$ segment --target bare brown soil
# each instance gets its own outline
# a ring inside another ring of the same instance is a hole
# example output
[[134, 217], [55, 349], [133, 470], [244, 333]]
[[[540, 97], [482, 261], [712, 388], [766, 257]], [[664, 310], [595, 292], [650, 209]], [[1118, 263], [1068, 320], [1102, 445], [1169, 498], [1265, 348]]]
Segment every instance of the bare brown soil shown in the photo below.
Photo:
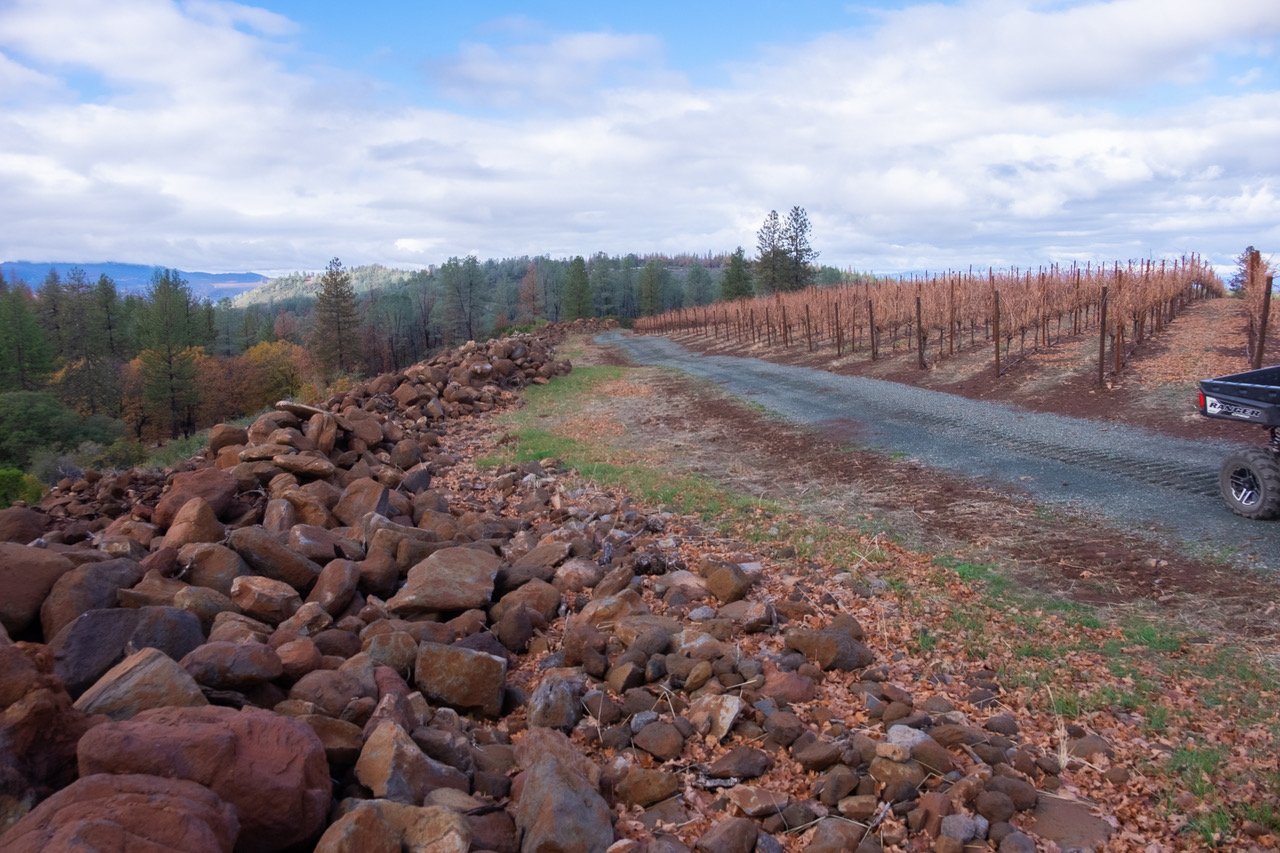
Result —
[[[675, 466], [763, 498], [784, 499], [818, 516], [872, 530], [889, 530], [915, 546], [968, 561], [1000, 564], [1028, 589], [1108, 607], [1153, 609], [1212, 637], [1267, 645], [1280, 635], [1279, 582], [1271, 577], [1244, 571], [1211, 554], [1198, 559], [1142, 535], [1141, 531], [1118, 529], [1094, 518], [1041, 507], [1022, 495], [848, 446], [856, 434], [851, 424], [827, 424], [825, 434], [772, 419], [699, 383], [655, 369], [635, 369], [592, 414], [591, 431]], [[1071, 400], [1070, 414], [1099, 415], [1185, 435], [1216, 423], [1133, 399], [1147, 393], [1172, 396], [1194, 386], [1195, 370], [1210, 376], [1244, 368], [1235, 354], [1211, 351], [1221, 329], [1238, 321], [1232, 301], [1220, 300], [1199, 306], [1132, 363], [1112, 389], [1094, 389], [1094, 395], [1072, 391], [1086, 386], [1065, 344], [1035, 361], [1029, 359], [984, 399], [999, 399], [1045, 409], [1055, 399]], [[956, 392], [966, 387], [973, 393], [990, 382], [978, 377], [959, 378], [963, 366], [946, 365], [914, 384]], [[618, 364], [615, 353], [587, 345], [576, 360]], [[787, 361], [820, 367], [812, 360], [791, 354]], [[882, 378], [901, 378], [877, 364]]]
[[1246, 426], [1202, 418], [1196, 411], [1197, 380], [1248, 369], [1245, 351], [1245, 319], [1243, 302], [1233, 299], [1215, 299], [1195, 303], [1157, 335], [1144, 341], [1117, 375], [1109, 354], [1102, 384], [1098, 380], [1098, 336], [1056, 337], [1048, 349], [1021, 348], [1016, 338], [1012, 354], [1005, 359], [1000, 378], [996, 379], [991, 345], [968, 348], [940, 360], [937, 341], [928, 348], [929, 369], [920, 370], [915, 353], [903, 342], [873, 363], [865, 350], [837, 358], [832, 346], [817, 346], [811, 353], [803, 340], [786, 349], [690, 334], [672, 335], [684, 346], [702, 352], [749, 356], [777, 362], [827, 370], [844, 375], [868, 376], [956, 394], [974, 399], [1011, 403], [1037, 411], [1123, 422], [1189, 438], [1225, 438], [1251, 442], [1257, 438]]

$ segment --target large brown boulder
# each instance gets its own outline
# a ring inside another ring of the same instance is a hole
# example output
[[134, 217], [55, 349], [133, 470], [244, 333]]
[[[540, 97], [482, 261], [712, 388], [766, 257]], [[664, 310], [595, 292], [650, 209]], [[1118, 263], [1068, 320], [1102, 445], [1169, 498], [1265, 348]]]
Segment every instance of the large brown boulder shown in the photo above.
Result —
[[189, 612], [173, 607], [144, 607], [135, 609], [117, 608], [88, 611], [66, 626], [49, 644], [55, 660], [54, 669], [73, 697], [77, 697], [86, 690], [108, 670], [133, 650], [151, 647], [158, 649], [177, 661], [203, 642], [204, 636], [199, 618]]
[[214, 641], [203, 644], [181, 659], [181, 666], [200, 685], [219, 690], [243, 690], [280, 677], [283, 672], [283, 664], [276, 650], [262, 643]]
[[181, 548], [186, 545], [196, 543], [220, 543], [225, 535], [225, 530], [211, 505], [199, 496], [189, 499], [178, 511], [162, 542], [163, 547]]
[[36, 619], [46, 598], [59, 578], [73, 569], [75, 565], [64, 556], [44, 549], [4, 542], [0, 546], [0, 608], [0, 622], [11, 636], [18, 636]]
[[453, 547], [436, 551], [410, 569], [405, 586], [386, 602], [391, 612], [401, 615], [411, 615], [432, 611], [446, 611], [488, 608], [501, 562], [492, 552], [475, 548]]
[[103, 723], [80, 739], [77, 762], [82, 776], [98, 773], [133, 773], [162, 774], [203, 784], [236, 808], [242, 829], [237, 851], [276, 851], [316, 839], [323, 827], [331, 798], [331, 784], [323, 746], [309, 725], [262, 709], [237, 710], [211, 706], [202, 708], [167, 708], [143, 712], [130, 721]]
[[208, 705], [207, 701], [199, 686], [183, 668], [171, 658], [154, 648], [144, 648], [127, 657], [111, 669], [77, 699], [74, 707], [88, 714], [102, 714], [116, 720], [129, 719], [144, 710], [167, 707], [191, 707]]
[[158, 502], [152, 515], [152, 521], [163, 529], [169, 527], [182, 507], [191, 499], [197, 497], [203, 498], [219, 517], [231, 506], [237, 491], [236, 478], [230, 473], [218, 468], [211, 467], [174, 475], [168, 490]]
[[229, 538], [229, 544], [255, 572], [265, 577], [288, 584], [298, 591], [305, 591], [313, 585], [322, 569], [318, 564], [287, 547], [263, 527], [253, 526], [234, 530]]
[[[587, 853], [602, 853], [615, 841], [610, 810], [594, 782], [580, 770], [580, 761], [562, 758], [563, 749], [544, 749], [523, 774], [514, 811], [515, 821], [523, 835], [521, 850], [572, 850]], [[569, 740], [560, 735], [565, 746], [572, 750]]]
[[236, 809], [206, 787], [186, 780], [135, 774], [111, 775], [88, 775], [45, 800], [0, 837], [0, 848], [10, 853], [41, 853], [58, 850], [92, 851], [127, 850], [131, 853], [164, 853], [171, 850], [193, 853], [232, 852], [240, 829]]
[[47, 514], [25, 507], [10, 507], [0, 511], [0, 542], [27, 544], [43, 535], [48, 528], [50, 519]]
[[42, 669], [39, 654], [31, 654], [17, 645], [0, 643], [0, 780], [7, 767], [17, 772], [26, 786], [42, 795], [68, 784], [75, 778], [75, 745], [86, 730], [102, 718], [90, 718], [72, 707], [71, 699], [58, 679]]
[[49, 641], [77, 617], [90, 610], [117, 607], [119, 590], [130, 588], [142, 580], [144, 572], [140, 564], [132, 559], [121, 558], [98, 563], [87, 563], [76, 568], [59, 578], [42, 605], [40, 613], [44, 638]]
[[415, 681], [424, 696], [463, 710], [474, 710], [495, 717], [501, 712], [507, 665], [505, 658], [479, 651], [424, 641], [420, 646], [415, 666]]
[[463, 816], [443, 807], [411, 805], [380, 799], [345, 801], [339, 808], [345, 810], [323, 835], [316, 848], [316, 853], [397, 853], [401, 851], [430, 851], [434, 853], [465, 853], [471, 848], [472, 836], [467, 820]]

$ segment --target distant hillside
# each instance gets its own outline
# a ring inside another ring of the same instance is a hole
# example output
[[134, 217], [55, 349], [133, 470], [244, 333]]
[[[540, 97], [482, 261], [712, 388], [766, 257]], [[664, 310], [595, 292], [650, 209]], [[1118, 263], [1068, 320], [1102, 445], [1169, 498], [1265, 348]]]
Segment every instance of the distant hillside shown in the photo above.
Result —
[[[314, 297], [318, 291], [321, 272], [297, 272], [268, 280], [257, 287], [234, 297], [233, 305], [238, 307], [284, 300], [300, 297]], [[415, 271], [390, 268], [377, 264], [349, 268], [355, 292], [361, 293], [386, 287], [402, 281], [413, 275]]]
[[[0, 272], [7, 282], [16, 278], [24, 281], [33, 288], [37, 288], [53, 268], [64, 280], [73, 268], [83, 269], [89, 282], [95, 283], [102, 274], [111, 277], [121, 292], [146, 293], [154, 274], [163, 267], [111, 262], [97, 263], [6, 261], [0, 263]], [[235, 296], [260, 285], [267, 280], [266, 276], [253, 272], [230, 273], [209, 273], [178, 270], [179, 275], [189, 283], [195, 295], [213, 300]]]

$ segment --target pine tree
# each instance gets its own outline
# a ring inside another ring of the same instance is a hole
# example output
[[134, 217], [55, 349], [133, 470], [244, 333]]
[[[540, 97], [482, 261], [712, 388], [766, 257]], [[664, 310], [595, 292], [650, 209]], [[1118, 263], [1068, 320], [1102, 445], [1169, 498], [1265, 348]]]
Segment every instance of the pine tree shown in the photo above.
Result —
[[819, 253], [813, 250], [810, 244], [810, 235], [811, 227], [806, 211], [797, 205], [792, 207], [782, 231], [783, 248], [786, 255], [786, 264], [783, 287], [792, 291], [800, 290], [813, 283], [816, 273], [813, 263], [817, 258]]
[[170, 438], [194, 433], [196, 412], [200, 396], [197, 379], [197, 331], [193, 326], [193, 300], [188, 283], [178, 275], [177, 270], [161, 270], [154, 275], [149, 293], [149, 302], [142, 316], [141, 341], [144, 348], [140, 354], [143, 404], [152, 422], [166, 425]]
[[713, 282], [707, 269], [700, 264], [695, 264], [690, 267], [685, 284], [686, 304], [697, 306], [705, 305], [713, 301]]
[[569, 265], [565, 290], [565, 320], [571, 320], [592, 316], [592, 299], [589, 279], [585, 259], [581, 256], [575, 256]]
[[43, 330], [36, 319], [32, 295], [25, 284], [6, 285], [0, 279], [0, 391], [28, 391], [40, 388], [53, 366], [52, 356]]
[[753, 291], [750, 271], [746, 262], [743, 248], [739, 246], [729, 259], [728, 267], [721, 281], [721, 299], [726, 301], [738, 299], [751, 295]]
[[784, 240], [784, 231], [777, 211], [771, 209], [757, 235], [756, 282], [762, 293], [770, 294], [784, 289], [787, 278], [788, 257]]
[[340, 260], [335, 257], [330, 261], [321, 281], [316, 303], [313, 347], [318, 363], [328, 376], [353, 370], [360, 360], [359, 314], [356, 296], [349, 272], [345, 270]]
[[665, 275], [665, 271], [658, 259], [652, 259], [641, 270], [639, 281], [639, 311], [641, 316], [647, 316], [656, 314], [663, 310], [663, 287]]

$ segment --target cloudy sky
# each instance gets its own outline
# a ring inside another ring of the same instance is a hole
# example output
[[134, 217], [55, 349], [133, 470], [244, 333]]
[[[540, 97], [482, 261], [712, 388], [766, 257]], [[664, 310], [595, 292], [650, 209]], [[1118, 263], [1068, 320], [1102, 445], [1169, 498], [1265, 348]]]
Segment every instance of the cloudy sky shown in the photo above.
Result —
[[879, 272], [1201, 253], [1225, 265], [1249, 243], [1271, 252], [1280, 246], [1280, 3], [1275, 0], [961, 0], [937, 3], [794, 0], [425, 3], [273, 0], [254, 6], [208, 0], [0, 0], [0, 260], [127, 261], [207, 271], [319, 269], [335, 254], [347, 262], [421, 267], [457, 255], [501, 256], [753, 250], [756, 230], [770, 209], [807, 208], [823, 263]]

